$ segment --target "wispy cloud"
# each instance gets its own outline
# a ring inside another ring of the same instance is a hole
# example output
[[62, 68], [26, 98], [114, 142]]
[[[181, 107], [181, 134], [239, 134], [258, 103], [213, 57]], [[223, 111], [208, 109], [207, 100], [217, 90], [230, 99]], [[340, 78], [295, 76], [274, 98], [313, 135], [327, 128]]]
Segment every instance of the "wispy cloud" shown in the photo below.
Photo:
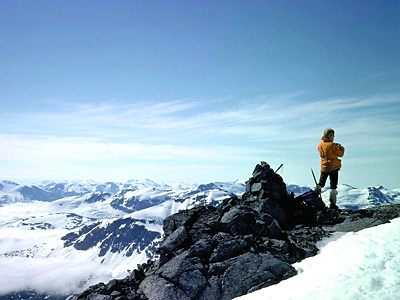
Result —
[[[34, 113], [24, 112], [4, 116], [2, 127], [7, 128], [8, 133], [31, 136], [68, 137], [102, 141], [108, 143], [120, 144], [119, 149], [127, 148], [121, 144], [136, 145], [129, 151], [135, 153], [147, 153], [151, 147], [143, 151], [139, 145], [160, 145], [169, 144], [201, 146], [209, 144], [214, 145], [237, 145], [239, 138], [248, 145], [259, 142], [283, 142], [287, 140], [308, 140], [315, 136], [319, 136], [324, 128], [330, 126], [342, 129], [341, 135], [352, 135], [368, 128], [369, 133], [395, 132], [398, 119], [393, 112], [398, 106], [397, 95], [388, 95], [359, 98], [328, 99], [310, 102], [296, 101], [297, 94], [287, 96], [266, 98], [265, 96], [258, 98], [259, 102], [252, 100], [239, 104], [228, 101], [215, 106], [199, 101], [189, 102], [177, 101], [160, 103], [108, 104], [97, 105], [79, 104], [65, 105], [64, 111]], [[80, 144], [81, 152], [86, 148]]]
[[393, 76], [397, 75], [398, 77], [399, 73], [399, 70], [392, 69], [394, 70], [389, 70], [376, 73], [366, 77], [367, 80], [375, 79], [381, 77]]
[[[221, 132], [244, 134], [251, 132], [257, 134], [257, 130], [264, 132], [267, 137], [269, 133], [273, 135], [280, 132], [284, 126], [295, 123], [300, 125], [312, 123], [323, 118], [328, 122], [335, 119], [350, 115], [354, 118], [355, 110], [367, 108], [371, 109], [381, 107], [385, 105], [398, 105], [397, 95], [377, 96], [379, 97], [362, 98], [326, 99], [312, 102], [296, 101], [295, 96], [279, 98], [275, 97], [268, 98], [262, 97], [258, 104], [252, 100], [240, 104], [227, 101], [222, 105], [215, 107], [200, 101], [187, 102], [177, 101], [160, 103], [108, 104], [95, 105], [83, 104], [74, 104], [67, 107], [64, 111], [32, 113], [26, 112], [5, 116], [8, 122], [15, 119], [13, 127], [25, 130], [31, 134], [44, 134], [48, 131], [50, 135], [81, 134], [123, 134], [134, 137], [141, 135], [140, 130], [149, 130], [151, 134], [156, 135], [161, 133], [166, 134], [176, 132], [188, 132], [192, 130], [209, 134], [213, 130]], [[18, 123], [25, 127], [19, 127]]]
[[4, 162], [34, 166], [37, 170], [45, 169], [37, 163], [44, 160], [49, 167], [64, 164], [69, 173], [73, 173], [72, 166], [81, 170], [85, 165], [92, 170], [100, 164], [107, 165], [119, 170], [133, 166], [151, 166], [157, 163], [159, 170], [170, 170], [174, 164], [197, 165], [212, 164], [220, 167], [241, 162], [257, 161], [262, 158], [281, 157], [279, 161], [290, 159], [296, 152], [314, 155], [316, 145], [325, 127], [336, 128], [338, 141], [352, 148], [351, 153], [368, 156], [383, 143], [385, 152], [398, 150], [399, 117], [397, 113], [399, 106], [397, 95], [392, 94], [355, 98], [337, 98], [307, 101], [305, 93], [294, 93], [280, 96], [262, 96], [238, 102], [228, 98], [211, 101], [176, 101], [157, 103], [140, 102], [136, 103], [73, 104], [57, 103], [56, 108], [41, 112], [2, 113], [1, 126], [7, 133], [0, 135], [0, 156]]
[[111, 159], [122, 159], [137, 160], [144, 159], [157, 161], [158, 160], [191, 160], [195, 159], [208, 160], [222, 160], [226, 161], [247, 159], [249, 155], [260, 152], [260, 150], [245, 146], [221, 146], [209, 145], [197, 146], [165, 144], [153, 145], [137, 143], [107, 143], [101, 140], [93, 139], [45, 137], [47, 136], [29, 138], [25, 136], [9, 135], [0, 135], [0, 143], [5, 146], [0, 148], [0, 157], [5, 161], [11, 161], [23, 163], [46, 160], [49, 162], [60, 160], [66, 162], [70, 160], [95, 161], [108, 161]]

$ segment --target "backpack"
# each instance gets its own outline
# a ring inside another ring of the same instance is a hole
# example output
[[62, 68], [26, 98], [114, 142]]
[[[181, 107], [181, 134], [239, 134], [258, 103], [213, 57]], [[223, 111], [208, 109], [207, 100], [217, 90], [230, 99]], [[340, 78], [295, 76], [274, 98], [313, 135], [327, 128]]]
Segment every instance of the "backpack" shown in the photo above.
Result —
[[325, 211], [326, 209], [325, 203], [323, 202], [319, 196], [319, 192], [315, 190], [310, 190], [297, 197], [300, 201], [302, 200], [306, 205], [317, 209], [321, 211]]

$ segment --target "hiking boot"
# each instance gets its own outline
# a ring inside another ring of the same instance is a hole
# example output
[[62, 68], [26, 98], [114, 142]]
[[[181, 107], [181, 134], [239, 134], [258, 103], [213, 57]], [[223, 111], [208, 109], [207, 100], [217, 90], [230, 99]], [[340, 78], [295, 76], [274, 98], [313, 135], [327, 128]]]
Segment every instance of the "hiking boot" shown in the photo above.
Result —
[[336, 189], [330, 189], [330, 199], [329, 197], [330, 204], [330, 208], [336, 210], [338, 210], [339, 209], [337, 205], [336, 206], [337, 194], [338, 193]]
[[321, 193], [322, 187], [321, 186], [317, 184], [315, 188], [313, 189], [316, 191], [320, 193]]

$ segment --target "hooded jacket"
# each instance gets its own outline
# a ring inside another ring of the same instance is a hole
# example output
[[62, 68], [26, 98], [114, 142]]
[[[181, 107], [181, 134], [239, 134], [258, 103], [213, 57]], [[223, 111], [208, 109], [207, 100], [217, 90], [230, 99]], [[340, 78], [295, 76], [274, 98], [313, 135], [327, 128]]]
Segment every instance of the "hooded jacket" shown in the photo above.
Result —
[[336, 170], [340, 170], [341, 166], [341, 160], [337, 158], [344, 155], [345, 148], [340, 144], [328, 141], [330, 140], [323, 135], [322, 141], [318, 146], [318, 150], [320, 154], [321, 160], [321, 172], [330, 172]]

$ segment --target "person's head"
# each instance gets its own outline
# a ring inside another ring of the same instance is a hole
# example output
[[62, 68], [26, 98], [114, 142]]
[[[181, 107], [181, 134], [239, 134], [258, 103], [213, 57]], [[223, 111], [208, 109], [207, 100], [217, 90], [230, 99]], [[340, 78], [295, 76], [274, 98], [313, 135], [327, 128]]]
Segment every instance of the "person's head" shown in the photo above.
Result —
[[325, 138], [329, 140], [333, 141], [335, 135], [335, 131], [331, 128], [326, 128], [323, 135], [324, 135]]

